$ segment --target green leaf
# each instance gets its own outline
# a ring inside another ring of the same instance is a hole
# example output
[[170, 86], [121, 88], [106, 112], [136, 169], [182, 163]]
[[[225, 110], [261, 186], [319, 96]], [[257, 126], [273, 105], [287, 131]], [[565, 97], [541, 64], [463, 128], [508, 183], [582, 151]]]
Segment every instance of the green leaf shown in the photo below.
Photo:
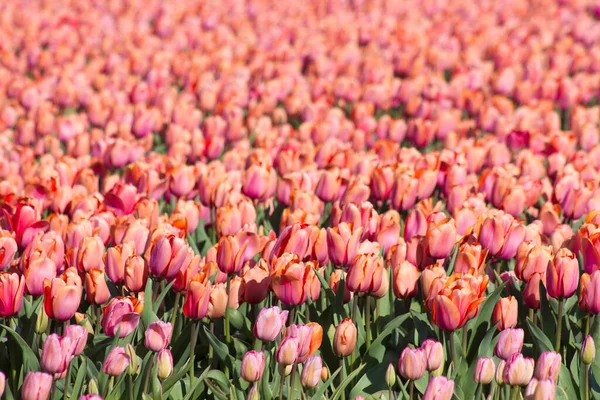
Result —
[[163, 382], [163, 389], [166, 397], [166, 393], [173, 385], [186, 376], [192, 364], [191, 359], [188, 358], [186, 362], [183, 367], [178, 370]]
[[[22, 355], [23, 367], [24, 371], [38, 371], [40, 367], [38, 360], [33, 351], [30, 347], [22, 338], [18, 333], [9, 327], [5, 325], [0, 325], [4, 329], [9, 333], [19, 346]], [[9, 349], [13, 348], [9, 345]]]
[[[468, 399], [475, 397], [476, 385], [473, 385], [473, 376], [476, 365], [476, 360], [473, 360], [470, 365], [467, 373], [463, 374], [458, 377], [456, 386], [460, 386], [465, 394], [463, 398]], [[480, 343], [478, 353], [478, 358], [491, 356], [493, 353], [493, 348], [491, 344], [497, 328], [497, 322], [488, 331], [484, 338]]]
[[408, 313], [403, 315], [402, 315], [395, 318], [389, 322], [377, 337], [371, 344], [371, 346], [369, 349], [368, 355], [381, 362], [385, 353], [385, 348], [382, 343], [384, 339], [396, 329], [402, 325], [412, 314]]
[[553, 351], [554, 347], [550, 339], [546, 336], [544, 332], [542, 331], [527, 318], [527, 326], [529, 330], [536, 340], [536, 344], [540, 352], [549, 351]]
[[345, 389], [364, 368], [365, 368], [366, 364], [361, 364], [360, 366], [356, 368], [353, 372], [349, 374], [346, 378], [336, 389], [331, 398], [331, 400], [336, 400], [341, 396], [343, 391], [345, 391]]
[[83, 383], [83, 381], [87, 374], [87, 359], [82, 357], [81, 362], [79, 366], [75, 382], [72, 391], [72, 397], [75, 398], [79, 398], [81, 391]]
[[318, 389], [315, 393], [313, 397], [315, 399], [322, 399], [325, 392], [334, 381], [337, 376], [341, 371], [341, 368], [338, 368], [329, 378], [325, 383], [318, 385]]
[[246, 318], [242, 314], [239, 310], [229, 307], [228, 308], [229, 318], [231, 326], [233, 326], [235, 329], [240, 330], [244, 327]]
[[336, 295], [335, 294], [329, 286], [328, 282], [327, 282], [321, 274], [313, 267], [312, 266], [313, 271], [319, 280], [320, 281], [322, 290], [324, 290], [329, 302], [334, 303]]
[[204, 325], [204, 331], [206, 336], [209, 343], [212, 347], [215, 355], [222, 361], [226, 361], [229, 357], [229, 350], [226, 344], [222, 342], [209, 330]]
[[[157, 321], [158, 318], [152, 307], [145, 306], [141, 314], [141, 319], [144, 326], [144, 332], [151, 323]], [[148, 279], [146, 285], [144, 295], [144, 299], [152, 299], [153, 294], [152, 285], [152, 279]]]
[[498, 286], [490, 296], [488, 296], [482, 305], [479, 313], [472, 326], [473, 326], [471, 337], [469, 340], [468, 349], [467, 353], [469, 354], [474, 350], [473, 346], [477, 347], [475, 340], [478, 334], [482, 334], [487, 331], [491, 323], [491, 319], [494, 308], [500, 297], [503, 290], [507, 283], [505, 282]]
[[[557, 384], [557, 388], [562, 388], [567, 395], [567, 399], [574, 399], [578, 398], [577, 393], [574, 388], [574, 385], [569, 371], [565, 365], [561, 363], [561, 367], [559, 375]], [[560, 391], [557, 390], [557, 398], [559, 397], [558, 395]]]

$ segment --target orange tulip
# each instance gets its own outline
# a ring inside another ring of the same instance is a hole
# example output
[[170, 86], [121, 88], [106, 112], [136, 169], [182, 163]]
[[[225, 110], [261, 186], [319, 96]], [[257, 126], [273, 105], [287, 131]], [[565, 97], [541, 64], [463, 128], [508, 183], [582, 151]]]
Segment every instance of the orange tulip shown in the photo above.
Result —
[[108, 287], [106, 283], [104, 271], [99, 269], [93, 269], [85, 274], [85, 279], [86, 299], [89, 304], [103, 304], [110, 298], [110, 293]]
[[513, 328], [517, 325], [518, 311], [518, 305], [517, 301], [514, 296], [510, 296], [505, 298], [501, 298], [495, 306], [492, 316], [492, 323], [498, 323], [498, 330], [503, 330], [509, 328]]
[[0, 272], [0, 317], [7, 318], [17, 315], [21, 309], [23, 300], [23, 295], [25, 287], [25, 280], [23, 276], [20, 276], [15, 273], [5, 272]]
[[298, 256], [288, 253], [286, 253], [276, 260], [271, 277], [271, 287], [281, 302], [287, 305], [298, 305], [303, 303], [308, 299], [315, 276], [314, 269], [318, 268], [317, 262], [301, 262]]
[[189, 318], [198, 320], [203, 318], [207, 315], [208, 311], [210, 296], [210, 290], [211, 284], [207, 281], [203, 281], [201, 274], [196, 274], [192, 279], [189, 284], [183, 308], [183, 314]]
[[346, 288], [352, 292], [361, 293], [373, 293], [378, 292], [382, 285], [384, 280], [388, 280], [387, 272], [384, 267], [384, 263], [382, 258], [374, 254], [362, 254], [357, 256], [349, 267], [346, 282]]
[[44, 285], [44, 308], [47, 315], [51, 318], [60, 321], [67, 321], [73, 317], [79, 306], [82, 294], [82, 282], [75, 268], [71, 267], [66, 270], [63, 274], [56, 278], [46, 280]]

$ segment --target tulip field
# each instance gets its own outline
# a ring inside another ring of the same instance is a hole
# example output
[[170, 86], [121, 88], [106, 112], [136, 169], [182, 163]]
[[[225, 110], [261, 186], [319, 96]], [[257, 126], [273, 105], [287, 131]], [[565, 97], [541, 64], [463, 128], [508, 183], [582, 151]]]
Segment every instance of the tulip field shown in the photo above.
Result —
[[0, 8], [0, 398], [10, 400], [196, 400], [363, 400], [581, 400], [600, 399], [600, 170], [600, 0], [2, 0]]

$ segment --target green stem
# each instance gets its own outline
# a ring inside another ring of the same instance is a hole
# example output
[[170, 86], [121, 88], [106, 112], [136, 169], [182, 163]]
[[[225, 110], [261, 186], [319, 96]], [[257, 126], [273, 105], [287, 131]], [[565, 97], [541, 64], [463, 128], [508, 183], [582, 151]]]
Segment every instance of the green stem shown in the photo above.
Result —
[[591, 323], [590, 325], [591, 317], [589, 313], [586, 316], [584, 326], [584, 339], [588, 336], [590, 329]]
[[482, 393], [482, 389], [483, 385], [480, 383], [478, 383], [477, 386], [476, 394], [475, 396], [475, 400], [479, 400], [481, 397]]
[[[357, 322], [358, 304], [358, 297], [356, 293], [355, 293], [353, 297], [352, 314], [352, 320], [355, 325], [358, 326]], [[356, 355], [357, 349], [355, 348], [351, 355], [351, 359], [350, 368], [352, 370], [354, 364], [356, 359]]]
[[[214, 350], [212, 346], [209, 346], [209, 352], [208, 356], [209, 360], [209, 364], [211, 367], [213, 363], [214, 351]], [[211, 333], [214, 333], [214, 323], [215, 322], [211, 321], [209, 327]]]
[[466, 357], [467, 352], [467, 348], [468, 330], [466, 323], [465, 325], [462, 329], [462, 341], [461, 346], [462, 344], [462, 348], [463, 356], [464, 354]]
[[393, 400], [393, 396], [392, 389], [390, 386], [388, 389], [388, 398], [389, 400]]
[[449, 337], [451, 356], [452, 360], [452, 364], [455, 372], [457, 368], [457, 359], [455, 345], [454, 332], [449, 332], [450, 339]]
[[[106, 398], [108, 395], [110, 391], [110, 389], [113, 385], [114, 381], [114, 376], [110, 376], [109, 380], [106, 383], [103, 393], [103, 398]], [[53, 398], [52, 396], [51, 398]]]
[[[225, 310], [224, 321], [224, 327], [226, 339], [226, 344], [229, 349], [231, 341], [230, 332], [229, 310], [229, 306], [230, 286], [231, 277], [228, 273], [227, 277], [226, 288], [227, 301], [227, 305]], [[224, 370], [226, 377], [229, 378], [229, 369], [225, 364]]]
[[[174, 331], [176, 329], [176, 325], [177, 319], [179, 312], [179, 305], [181, 296], [181, 292], [177, 291], [175, 297], [173, 308], [173, 311], [171, 317], [171, 324]], [[176, 332], [177, 334], [173, 336], [173, 339], [177, 338], [178, 336], [178, 332]]]
[[288, 397], [289, 400], [294, 400], [295, 388], [296, 372], [296, 363], [294, 363], [292, 367], [291, 375], [290, 388], [289, 392]]
[[512, 390], [512, 394], [511, 397], [513, 400], [517, 400], [519, 396], [520, 389], [519, 386], [513, 386]]
[[191, 355], [190, 360], [191, 360], [190, 371], [190, 383], [191, 387], [193, 387], [195, 375], [194, 369], [195, 359], [195, 350], [198, 333], [197, 330], [199, 327], [200, 321], [193, 321], [192, 323], [190, 341], [190, 351]]
[[381, 306], [380, 306], [382, 299], [376, 299], [375, 302], [376, 302], [375, 317], [375, 326], [376, 334], [378, 337], [379, 333], [379, 320], [381, 313]]
[[561, 342], [562, 326], [563, 312], [564, 304], [564, 299], [560, 298], [558, 302], [557, 328], [557, 333], [555, 347], [555, 351], [559, 352], [560, 353]]
[[[340, 384], [341, 385], [345, 379], [345, 365], [344, 358], [340, 358], [340, 376], [339, 380]], [[345, 400], [345, 391], [344, 389], [341, 393], [341, 400]]]
[[532, 322], [533, 324], [534, 318], [534, 312], [535, 312], [533, 308], [529, 308], [528, 313], [529, 318]]
[[133, 383], [133, 379], [131, 375], [129, 373], [128, 376], [128, 390], [129, 398], [132, 399], [134, 398]]
[[69, 398], [68, 393], [70, 384], [71, 374], [71, 369], [72, 361], [70, 361], [67, 369], [67, 373], [65, 379], [65, 384], [63, 392], [63, 399], [66, 400]]
[[99, 332], [99, 330], [101, 326], [102, 316], [102, 311], [101, 307], [95, 305], [94, 307], [96, 315], [96, 319], [95, 332], [96, 336]]
[[371, 343], [371, 296], [367, 296], [366, 301], [365, 309], [366, 331], [366, 350], [368, 353]]
[[590, 392], [589, 383], [590, 365], [586, 365], [585, 367], [584, 384], [584, 398], [585, 400], [589, 400], [589, 390]]
[[[282, 373], [281, 372], [280, 380], [279, 397], [280, 400], [283, 400], [283, 393], [285, 382], [285, 375]], [[283, 372], [283, 367], [281, 371], [282, 372]]]
[[412, 380], [410, 380], [409, 387], [409, 399], [412, 400], [414, 399], [414, 381]]
[[153, 369], [152, 367], [156, 359], [156, 353], [151, 356], [150, 362], [146, 367], [146, 375], [144, 379], [143, 392], [141, 393], [148, 393], [148, 387], [152, 370]]

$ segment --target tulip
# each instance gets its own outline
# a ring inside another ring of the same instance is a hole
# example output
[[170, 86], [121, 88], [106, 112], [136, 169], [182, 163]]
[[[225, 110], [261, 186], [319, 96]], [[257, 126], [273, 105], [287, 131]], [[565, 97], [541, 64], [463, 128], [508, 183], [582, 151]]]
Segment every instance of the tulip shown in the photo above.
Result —
[[517, 301], [514, 296], [510, 296], [505, 298], [501, 298], [495, 306], [492, 316], [492, 323], [498, 323], [498, 330], [504, 330], [508, 328], [513, 328], [516, 326], [518, 315], [518, 305]]
[[50, 258], [42, 257], [29, 262], [24, 269], [25, 285], [27, 292], [33, 296], [41, 296], [44, 292], [44, 283], [45, 279], [51, 280], [56, 278], [57, 272], [55, 265]]
[[345, 357], [350, 355], [354, 350], [356, 345], [357, 337], [357, 329], [355, 325], [350, 318], [345, 318], [336, 328], [333, 343], [333, 347], [334, 353], [340, 357]]
[[6, 379], [5, 374], [2, 372], [0, 372], [0, 398], [4, 393], [5, 389]]
[[453, 395], [454, 389], [454, 381], [442, 376], [435, 376], [430, 378], [428, 385], [423, 396], [423, 400], [451, 400]]
[[500, 360], [496, 370], [496, 374], [495, 378], [498, 385], [503, 385], [504, 383], [504, 379], [503, 379], [505, 367], [506, 367], [506, 361], [504, 360]]
[[158, 353], [156, 360], [158, 367], [157, 375], [161, 379], [165, 379], [172, 375], [173, 369], [173, 358], [170, 350], [163, 348]]
[[153, 241], [146, 251], [146, 259], [149, 265], [149, 269], [153, 276], [170, 280], [175, 277], [180, 270], [186, 265], [190, 263], [194, 255], [192, 249], [186, 244], [185, 240], [173, 235], [167, 235], [159, 237]]
[[438, 370], [442, 365], [444, 361], [444, 351], [443, 347], [441, 343], [435, 340], [427, 339], [421, 345], [421, 349], [423, 349], [425, 353], [426, 369], [431, 372]]
[[581, 276], [580, 285], [580, 291], [579, 306], [583, 311], [595, 314], [600, 313], [600, 271], [596, 270], [590, 274], [585, 273]]
[[224, 274], [239, 273], [244, 263], [250, 260], [257, 253], [259, 245], [258, 238], [256, 235], [242, 232], [236, 236], [232, 235], [222, 237], [217, 244], [217, 257], [216, 261], [219, 268]]
[[117, 285], [123, 283], [125, 279], [125, 261], [136, 252], [135, 244], [132, 242], [126, 242], [114, 247], [109, 248], [103, 256], [106, 272], [106, 273], [113, 283]]
[[183, 307], [183, 312], [186, 317], [197, 320], [203, 319], [207, 315], [209, 306], [210, 294], [210, 288], [211, 286], [209, 281], [204, 282], [200, 274], [196, 274], [190, 282]]
[[587, 335], [583, 343], [581, 351], [581, 357], [585, 365], [590, 365], [594, 361], [596, 352], [595, 345], [592, 335]]
[[503, 381], [512, 386], [524, 386], [528, 384], [533, 377], [534, 365], [534, 360], [530, 358], [526, 358], [520, 353], [515, 353], [506, 361], [506, 365], [503, 372]]
[[438, 222], [429, 224], [427, 230], [425, 237], [425, 246], [427, 254], [434, 259], [441, 259], [447, 257], [451, 252], [456, 241], [456, 226], [454, 220], [449, 217]]
[[132, 255], [125, 262], [125, 287], [131, 292], [135, 292], [135, 293], [143, 291], [146, 285], [148, 279], [149, 273], [148, 263], [140, 256]]
[[106, 306], [102, 308], [103, 314], [101, 325], [103, 329], [108, 336], [113, 337], [118, 333], [120, 338], [124, 338], [133, 332], [138, 325], [140, 317], [140, 314], [137, 309], [141, 305], [136, 298], [129, 297], [113, 297]]
[[23, 382], [21, 389], [21, 398], [24, 400], [46, 400], [49, 398], [53, 383], [53, 379], [52, 375], [42, 372], [28, 372]]
[[313, 388], [317, 386], [321, 380], [321, 376], [323, 367], [321, 356], [313, 355], [308, 358], [305, 362], [302, 370], [301, 379], [301, 384], [305, 387], [309, 388]]
[[248, 394], [247, 400], [260, 400], [260, 394], [257, 385], [253, 385]]
[[555, 298], [567, 298], [573, 295], [578, 286], [579, 274], [579, 269], [578, 260], [572, 252], [566, 248], [561, 248], [555, 256], [553, 261], [548, 263], [546, 283], [548, 295]]
[[144, 344], [147, 349], [154, 352], [158, 352], [164, 349], [169, 345], [171, 338], [172, 331], [173, 329], [171, 323], [166, 323], [161, 320], [150, 323], [145, 333], [145, 337]]
[[112, 376], [119, 376], [123, 374], [127, 369], [131, 361], [130, 357], [127, 352], [125, 348], [120, 346], [114, 346], [108, 354], [102, 366], [102, 369], [105, 374]]
[[[221, 283], [210, 286], [210, 294], [208, 310], [207, 315], [210, 319], [216, 319], [220, 318], [225, 314], [226, 308], [228, 305], [228, 299], [225, 285]], [[229, 306], [236, 309], [230, 304]], [[229, 286], [233, 288], [233, 285]], [[232, 291], [230, 287], [230, 292]]]
[[244, 289], [244, 301], [250, 304], [257, 304], [263, 301], [268, 296], [271, 279], [269, 271], [263, 259], [262, 264], [260, 263], [253, 267], [246, 270], [242, 276], [242, 285]]
[[484, 301], [483, 294], [487, 286], [488, 280], [487, 275], [470, 281], [466, 281], [455, 274], [446, 281], [438, 293], [430, 292], [426, 305], [431, 309], [433, 322], [442, 329], [449, 331], [453, 331], [465, 325], [468, 320], [475, 317], [478, 313], [480, 304]]
[[74, 356], [77, 356], [83, 353], [84, 350], [87, 343], [88, 335], [88, 331], [84, 326], [78, 325], [67, 325], [64, 330], [64, 336], [70, 338], [74, 343], [75, 347], [73, 353]]
[[89, 304], [103, 304], [110, 298], [110, 294], [105, 278], [104, 271], [99, 269], [93, 269], [85, 274], [85, 280], [86, 298]]
[[97, 236], [90, 236], [84, 238], [77, 249], [76, 262], [77, 268], [79, 272], [88, 272], [94, 269], [104, 270], [104, 265], [102, 258], [104, 251], [104, 242]]
[[249, 351], [243, 356], [240, 372], [241, 377], [248, 382], [254, 382], [259, 381], [263, 373], [265, 361], [265, 356], [263, 352]]
[[101, 396], [97, 394], [86, 394], [88, 395], [84, 395], [80, 396], [78, 400], [103, 400], [102, 396]]
[[61, 374], [65, 373], [74, 354], [76, 343], [69, 336], [61, 337], [55, 334], [51, 334], [45, 340], [42, 348], [41, 359], [41, 364], [44, 370], [49, 373], [54, 374], [55, 377], [59, 377]]
[[407, 347], [402, 351], [398, 366], [399, 372], [405, 379], [414, 380], [420, 379], [423, 375], [427, 364], [426, 359], [425, 351], [420, 348], [414, 349]]
[[294, 337], [298, 338], [298, 351], [297, 362], [302, 363], [319, 348], [322, 342], [323, 330], [321, 326], [318, 323], [313, 322], [303, 325], [290, 325], [286, 330], [283, 337]]
[[299, 339], [295, 337], [285, 337], [282, 341], [277, 350], [276, 357], [278, 363], [285, 366], [291, 366], [296, 362], [298, 355]]
[[20, 312], [22, 305], [25, 286], [25, 280], [23, 276], [20, 276], [15, 273], [5, 272], [0, 272], [0, 317], [7, 318], [17, 315]]
[[124, 347], [130, 359], [130, 363], [127, 369], [127, 374], [131, 375], [129, 376], [134, 376], [138, 375], [140, 371], [140, 367], [137, 355], [135, 350], [133, 346], [129, 343]]
[[523, 346], [524, 338], [524, 331], [521, 329], [514, 329], [510, 328], [501, 332], [499, 336], [498, 341], [494, 349], [494, 354], [500, 358], [508, 361], [514, 353], [515, 354], [520, 353]]
[[388, 367], [386, 370], [385, 376], [385, 380], [387, 385], [390, 389], [395, 385], [396, 381], [396, 375], [394, 367], [392, 363], [389, 363]]
[[61, 321], [67, 321], [73, 317], [79, 306], [82, 294], [82, 281], [74, 267], [69, 268], [60, 276], [51, 280], [46, 280], [44, 284], [44, 308], [49, 318]]
[[480, 243], [471, 243], [467, 242], [462, 244], [457, 255], [454, 267], [454, 272], [469, 273], [482, 273], [484, 268], [488, 250], [483, 248]]
[[286, 253], [276, 261], [271, 279], [271, 285], [274, 292], [283, 304], [293, 306], [302, 304], [307, 301], [315, 275], [314, 269], [318, 267], [317, 262], [300, 262], [298, 256]]
[[408, 261], [406, 259], [400, 263], [398, 267], [393, 268], [392, 274], [394, 295], [401, 299], [406, 299], [414, 297], [416, 295], [418, 288], [418, 284], [421, 273], [418, 268]]
[[342, 222], [336, 228], [327, 228], [327, 243], [329, 255], [329, 258], [335, 267], [341, 267], [350, 263], [356, 255], [360, 238], [363, 232], [363, 227], [354, 228], [351, 223]]
[[554, 400], [556, 397], [556, 383], [551, 380], [538, 380], [534, 378], [530, 382], [527, 386], [525, 392], [525, 400]]
[[277, 175], [275, 170], [270, 166], [253, 164], [246, 169], [242, 187], [242, 192], [249, 197], [260, 201], [264, 201], [272, 197], [275, 192], [277, 183]]
[[561, 364], [562, 359], [560, 354], [552, 351], [546, 351], [541, 354], [536, 364], [534, 374], [535, 378], [539, 380], [544, 380], [549, 379], [556, 383], [560, 370]]
[[[14, 257], [18, 250], [18, 247], [15, 239], [11, 236], [0, 236], [0, 270], [2, 270], [9, 266]], [[1, 232], [6, 233], [6, 230]]]
[[480, 383], [485, 385], [491, 383], [494, 377], [496, 367], [492, 358], [490, 357], [480, 357], [477, 361], [474, 373], [473, 378], [476, 383]]
[[264, 342], [271, 342], [276, 340], [285, 326], [288, 316], [288, 310], [281, 310], [279, 307], [275, 306], [274, 307], [261, 309], [256, 319], [253, 330], [254, 336], [258, 339]]
[[488, 217], [482, 214], [482, 221], [477, 226], [477, 230], [478, 240], [484, 248], [488, 249], [490, 255], [496, 255], [503, 259], [509, 259], [514, 257], [518, 246], [523, 240], [525, 236], [525, 229], [523, 224], [518, 222], [511, 216], [501, 211], [492, 214]]
[[523, 299], [525, 304], [530, 308], [536, 310], [540, 308], [540, 282], [544, 282], [542, 280], [543, 276], [538, 273], [534, 273], [529, 280], [525, 286], [523, 293]]
[[331, 274], [329, 278], [329, 286], [333, 292], [333, 293], [337, 294], [339, 289], [340, 290], [344, 289], [343, 296], [343, 300], [345, 304], [349, 302], [353, 296], [353, 292], [349, 291], [350, 290], [345, 290], [345, 285], [340, 287], [340, 283], [343, 277], [344, 279], [344, 283], [347, 275], [343, 270], [339, 269], [335, 269]]
[[373, 293], [378, 292], [383, 284], [383, 280], [387, 280], [388, 278], [387, 272], [384, 267], [383, 259], [381, 257], [374, 254], [360, 254], [353, 260], [348, 269], [348, 273], [346, 279], [346, 288], [350, 291], [357, 293]]

